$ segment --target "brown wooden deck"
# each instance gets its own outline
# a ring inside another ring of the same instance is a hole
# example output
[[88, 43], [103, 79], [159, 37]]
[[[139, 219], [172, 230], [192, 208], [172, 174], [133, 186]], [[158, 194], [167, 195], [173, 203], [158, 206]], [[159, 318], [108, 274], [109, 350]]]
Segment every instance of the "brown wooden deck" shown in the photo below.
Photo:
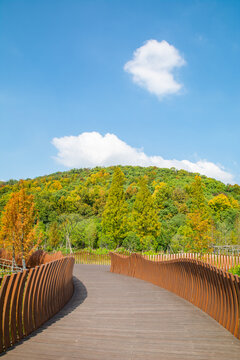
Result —
[[125, 360], [134, 359], [153, 360], [170, 359], [179, 360], [198, 359], [204, 360], [213, 359], [240, 360], [240, 341], [238, 340], [214, 320], [206, 314], [186, 301], [169, 292], [154, 285], [137, 279], [115, 274], [109, 272], [109, 267], [93, 265], [75, 265], [75, 292], [73, 297], [63, 310], [27, 339], [6, 352], [3, 358], [16, 360], [55, 359], [105, 360], [112, 359]]

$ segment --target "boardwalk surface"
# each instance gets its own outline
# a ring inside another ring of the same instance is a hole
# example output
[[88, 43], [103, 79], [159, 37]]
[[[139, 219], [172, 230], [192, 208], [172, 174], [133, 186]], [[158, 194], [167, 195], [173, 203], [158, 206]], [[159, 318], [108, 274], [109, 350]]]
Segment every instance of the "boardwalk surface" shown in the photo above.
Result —
[[61, 312], [26, 340], [12, 348], [3, 356], [4, 360], [10, 359], [27, 360], [60, 359], [101, 360], [128, 360], [133, 359], [154, 360], [208, 359], [221, 360], [231, 360], [240, 359], [240, 341], [235, 338], [215, 321], [203, 312], [186, 301], [167, 291], [144, 281], [120, 275], [109, 273], [109, 267], [93, 265], [75, 265], [75, 292], [72, 299]]

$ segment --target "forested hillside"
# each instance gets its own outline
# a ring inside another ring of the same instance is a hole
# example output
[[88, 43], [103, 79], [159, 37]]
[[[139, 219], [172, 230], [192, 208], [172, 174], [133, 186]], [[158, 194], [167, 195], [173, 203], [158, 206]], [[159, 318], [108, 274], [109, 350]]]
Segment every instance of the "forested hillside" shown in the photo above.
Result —
[[14, 180], [0, 183], [0, 212], [3, 219], [4, 209], [13, 192], [18, 192], [22, 187], [33, 196], [38, 219], [38, 229], [37, 234], [41, 233], [42, 246], [49, 250], [64, 246], [71, 246], [77, 248], [89, 247], [93, 248], [104, 247], [112, 249], [119, 247], [124, 247], [130, 250], [176, 251], [211, 251], [213, 245], [240, 244], [240, 185], [226, 185], [216, 180], [181, 170], [150, 167], [146, 168], [129, 166], [119, 167], [84, 169], [76, 169], [18, 182]]

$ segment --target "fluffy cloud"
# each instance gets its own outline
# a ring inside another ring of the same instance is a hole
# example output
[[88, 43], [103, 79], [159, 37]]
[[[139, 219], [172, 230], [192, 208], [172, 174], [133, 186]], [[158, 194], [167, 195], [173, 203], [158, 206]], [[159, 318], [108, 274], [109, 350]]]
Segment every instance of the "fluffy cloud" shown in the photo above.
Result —
[[127, 62], [124, 67], [125, 71], [133, 75], [133, 81], [150, 92], [161, 98], [165, 95], [176, 93], [182, 88], [182, 84], [179, 83], [174, 79], [172, 71], [176, 68], [185, 65], [185, 60], [180, 55], [177, 49], [164, 40], [160, 42], [153, 40], [149, 40], [141, 47], [136, 50], [133, 55], [133, 59]]
[[169, 168], [174, 167], [177, 169], [183, 169], [192, 172], [196, 172], [222, 181], [226, 183], [233, 183], [233, 174], [227, 173], [221, 165], [217, 165], [206, 160], [201, 160], [194, 163], [187, 160], [168, 160], [164, 159], [160, 156], [147, 156], [142, 150], [134, 148], [130, 146], [113, 134], [107, 134], [103, 136], [97, 132], [86, 132], [76, 136], [67, 136], [53, 139], [52, 144], [57, 148], [58, 152], [56, 160], [67, 167], [87, 167], [119, 165], [136, 165], [145, 167], [150, 166], [156, 166], [162, 168]]

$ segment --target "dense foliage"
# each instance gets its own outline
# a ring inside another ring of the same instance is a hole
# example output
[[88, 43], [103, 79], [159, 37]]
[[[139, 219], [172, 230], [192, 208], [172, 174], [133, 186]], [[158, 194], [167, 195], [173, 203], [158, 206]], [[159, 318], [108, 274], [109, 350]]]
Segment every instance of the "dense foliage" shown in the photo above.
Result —
[[238, 275], [240, 278], [240, 265], [236, 266], [233, 268], [228, 271], [234, 275]]
[[23, 185], [27, 193], [33, 196], [38, 215], [38, 221], [43, 239], [42, 246], [46, 249], [55, 249], [63, 246], [77, 248], [106, 248], [113, 249], [121, 246], [131, 250], [150, 250], [159, 251], [168, 249], [175, 252], [180, 251], [211, 251], [213, 245], [221, 245], [240, 244], [240, 185], [225, 185], [219, 181], [182, 170], [170, 169], [164, 169], [153, 167], [146, 168], [129, 166], [87, 169], [76, 169], [33, 179], [28, 179], [23, 182], [12, 180], [0, 183], [0, 201], [1, 227], [4, 226], [5, 207], [13, 193], [17, 193]]

